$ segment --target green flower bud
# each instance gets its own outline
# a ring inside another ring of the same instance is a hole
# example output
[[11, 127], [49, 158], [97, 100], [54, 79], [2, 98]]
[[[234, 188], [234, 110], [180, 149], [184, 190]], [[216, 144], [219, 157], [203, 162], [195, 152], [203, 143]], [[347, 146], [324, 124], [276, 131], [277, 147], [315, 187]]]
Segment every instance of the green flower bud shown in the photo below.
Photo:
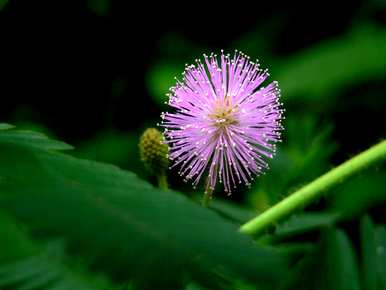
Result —
[[142, 161], [147, 169], [156, 175], [164, 174], [167, 169], [169, 165], [168, 154], [169, 149], [167, 144], [164, 143], [164, 139], [162, 133], [158, 130], [154, 128], [148, 128], [142, 135], [139, 142], [140, 156]]

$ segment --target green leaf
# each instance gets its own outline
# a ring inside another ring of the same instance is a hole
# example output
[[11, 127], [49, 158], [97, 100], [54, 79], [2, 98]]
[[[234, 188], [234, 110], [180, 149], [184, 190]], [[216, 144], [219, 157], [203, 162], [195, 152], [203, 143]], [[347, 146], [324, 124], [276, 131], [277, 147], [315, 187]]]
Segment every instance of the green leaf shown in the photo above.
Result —
[[6, 5], [9, 1], [10, 0], [0, 0], [0, 10], [2, 10]]
[[89, 9], [93, 11], [96, 14], [100, 16], [104, 16], [109, 12], [110, 8], [110, 0], [87, 0], [88, 5]]
[[132, 277], [149, 288], [154, 282], [160, 287], [170, 287], [179, 283], [185, 271], [200, 273], [196, 277], [208, 276], [224, 271], [236, 274], [260, 284], [273, 285], [285, 271], [285, 266], [280, 256], [257, 245], [248, 237], [238, 233], [237, 227], [209, 210], [199, 206], [180, 194], [170, 191], [164, 191], [154, 188], [131, 173], [110, 165], [79, 159], [51, 151], [51, 146], [44, 144], [39, 148], [29, 132], [17, 139], [5, 131], [0, 133], [0, 206], [28, 225], [36, 233], [43, 233], [49, 237], [63, 236], [75, 252], [93, 261], [95, 265], [109, 273], [115, 278], [126, 280]]
[[164, 106], [164, 103], [168, 101], [168, 96], [166, 95], [169, 91], [170, 87], [174, 86], [176, 82], [175, 77], [180, 78], [181, 74], [184, 70], [183, 64], [176, 61], [171, 61], [167, 62], [158, 63], [154, 64], [147, 74], [146, 80], [148, 89], [150, 94], [155, 102], [156, 103], [161, 106]]
[[275, 232], [274, 238], [279, 239], [297, 235], [307, 232], [315, 230], [331, 225], [338, 219], [339, 215], [333, 212], [307, 212], [307, 213], [295, 215], [291, 217], [286, 221], [278, 226], [277, 230]]
[[253, 207], [259, 210], [264, 210], [270, 205], [275, 203], [287, 195], [293, 192], [298, 187], [313, 180], [327, 170], [330, 162], [330, 158], [337, 148], [336, 142], [332, 141], [331, 134], [333, 128], [331, 124], [318, 124], [318, 120], [313, 115], [305, 115], [301, 117], [293, 115], [289, 115], [285, 125], [285, 141], [278, 145], [277, 155], [270, 162], [270, 169], [268, 174], [259, 177], [256, 181], [251, 191], [248, 195], [248, 199], [252, 203]]
[[386, 191], [384, 190], [386, 186], [385, 171], [384, 169], [380, 168], [375, 170], [370, 170], [369, 172], [363, 173], [337, 186], [337, 187], [331, 190], [335, 191], [329, 195], [330, 205], [330, 209], [340, 213], [343, 217], [348, 218], [353, 217], [365, 212], [369, 208], [381, 204], [386, 201]]
[[377, 264], [376, 271], [378, 276], [379, 284], [379, 289], [386, 289], [386, 226], [382, 225], [377, 225], [375, 231], [376, 253], [377, 254], [376, 258]]
[[210, 203], [210, 208], [215, 211], [219, 213], [221, 215], [239, 224], [240, 224], [244, 223], [253, 218], [256, 216], [256, 213], [243, 207], [237, 205], [233, 203], [223, 200], [216, 198], [218, 199], [213, 199]]
[[139, 157], [139, 153], [138, 144], [140, 135], [132, 133], [129, 134], [112, 130], [107, 130], [99, 133], [99, 134], [92, 138], [79, 144], [71, 153], [71, 155], [81, 158], [90, 159], [97, 161], [111, 163], [125, 169], [130, 170], [141, 176], [146, 176], [147, 172], [144, 167]]
[[[34, 289], [49, 290], [54, 290], [58, 289], [67, 290], [101, 290], [116, 289], [103, 279], [95, 277], [82, 271], [80, 268], [73, 265], [70, 267], [62, 263], [57, 256], [57, 249], [48, 248], [47, 250], [36, 256], [33, 256], [4, 265], [0, 265], [0, 289], [9, 290], [13, 285], [17, 285], [17, 290], [30, 290]], [[55, 259], [51, 257], [55, 255]]]
[[[281, 290], [301, 290], [316, 289], [317, 274], [322, 273], [323, 269], [321, 263], [321, 248], [319, 244], [318, 247], [305, 256], [292, 266], [291, 271], [286, 278], [282, 281], [282, 285]], [[316, 267], [318, 270], [317, 272], [313, 271]]]
[[289, 290], [306, 290], [310, 289], [317, 290], [360, 290], [358, 271], [358, 267], [353, 247], [347, 235], [341, 230], [334, 228], [329, 228], [323, 232], [322, 239], [316, 248], [310, 251], [306, 256], [293, 266], [293, 269], [284, 282], [282, 289]]
[[377, 258], [376, 247], [374, 226], [369, 216], [367, 215], [361, 218], [360, 225], [361, 251], [362, 257], [362, 265], [361, 270], [362, 276], [363, 290], [377, 290], [377, 273], [376, 269], [377, 263]]
[[386, 32], [384, 28], [380, 28], [368, 26], [361, 26], [361, 28], [352, 31], [345, 36], [335, 39], [329, 40], [313, 46], [304, 51], [300, 52], [274, 70], [277, 71], [276, 78], [279, 82], [283, 92], [283, 98], [290, 100], [292, 97], [298, 101], [322, 100], [329, 99], [329, 103], [334, 104], [331, 100], [331, 96], [336, 96], [341, 89], [356, 83], [385, 75], [386, 69], [386, 55], [382, 52], [386, 51], [386, 39], [384, 36]]
[[281, 256], [285, 257], [287, 261], [291, 264], [293, 264], [297, 261], [302, 257], [315, 251], [316, 246], [312, 243], [308, 242], [292, 242], [290, 243], [285, 243], [275, 244], [274, 248], [272, 249], [281, 255]]
[[36, 248], [33, 244], [26, 240], [24, 231], [17, 225], [6, 215], [1, 212], [0, 213], [0, 262], [5, 262], [27, 256], [27, 255], [31, 255], [36, 252]]
[[14, 128], [14, 126], [9, 124], [4, 123], [0, 123], [0, 130], [5, 130]]
[[14, 126], [3, 124], [3, 130], [0, 135], [0, 142], [5, 143], [19, 145], [23, 144], [29, 147], [34, 147], [38, 149], [53, 150], [69, 150], [73, 148], [73, 147], [65, 143], [58, 141], [50, 140], [46, 135], [32, 131], [16, 130], [9, 130]]
[[353, 247], [348, 237], [342, 230], [332, 229], [327, 231], [325, 238], [325, 265], [327, 288], [324, 289], [339, 290], [348, 290], [346, 289], [356, 290], [360, 290], [357, 261]]
[[63, 244], [58, 242], [51, 242], [44, 246], [38, 244], [31, 240], [25, 231], [23, 231], [17, 223], [9, 217], [0, 212], [0, 244], [1, 248], [0, 255], [0, 289], [9, 290], [9, 289], [28, 290], [38, 289], [45, 290], [53, 290], [58, 289], [67, 290], [97, 290], [118, 289], [99, 275], [88, 273], [77, 263], [68, 264], [67, 258], [64, 254]]
[[200, 285], [198, 285], [194, 283], [191, 283], [187, 285], [185, 289], [186, 290], [207, 290], [207, 288], [205, 288]]

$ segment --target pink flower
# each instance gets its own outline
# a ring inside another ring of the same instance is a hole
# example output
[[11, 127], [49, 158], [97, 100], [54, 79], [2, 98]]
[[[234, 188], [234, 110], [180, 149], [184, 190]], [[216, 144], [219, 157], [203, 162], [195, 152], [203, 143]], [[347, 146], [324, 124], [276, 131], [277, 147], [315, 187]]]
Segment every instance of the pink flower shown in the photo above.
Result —
[[192, 182], [195, 187], [203, 177], [207, 175], [206, 192], [211, 194], [215, 188], [217, 182], [223, 183], [225, 192], [231, 195], [231, 191], [239, 182], [249, 185], [254, 175], [259, 175], [263, 170], [268, 168], [266, 158], [272, 158], [275, 151], [275, 142], [280, 140], [282, 111], [279, 101], [280, 92], [277, 82], [273, 82], [264, 87], [260, 86], [269, 76], [267, 70], [261, 70], [258, 63], [251, 62], [250, 58], [237, 50], [232, 58], [222, 52], [219, 58], [212, 53], [209, 57], [204, 54], [204, 62], [196, 59], [196, 65], [186, 66], [182, 81], [177, 80], [177, 84], [170, 89], [169, 100], [168, 104], [175, 109], [173, 113], [162, 113], [165, 141], [170, 145], [170, 158], [175, 166], [180, 166], [179, 174]]

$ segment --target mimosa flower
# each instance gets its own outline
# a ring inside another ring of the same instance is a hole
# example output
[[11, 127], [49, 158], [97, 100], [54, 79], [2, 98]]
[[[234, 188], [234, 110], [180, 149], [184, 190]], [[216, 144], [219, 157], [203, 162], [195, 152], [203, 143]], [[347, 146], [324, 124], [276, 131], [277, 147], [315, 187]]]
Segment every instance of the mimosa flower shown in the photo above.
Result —
[[183, 79], [170, 89], [169, 100], [168, 104], [175, 110], [170, 113], [161, 113], [164, 135], [170, 148], [170, 158], [175, 166], [181, 167], [179, 173], [196, 186], [202, 178], [206, 177], [206, 192], [211, 194], [215, 188], [217, 182], [223, 183], [225, 192], [229, 194], [237, 184], [242, 183], [249, 185], [254, 176], [258, 175], [268, 168], [266, 158], [272, 158], [275, 151], [275, 143], [280, 140], [282, 111], [279, 101], [280, 92], [277, 82], [272, 82], [265, 87], [261, 86], [269, 75], [267, 70], [260, 70], [258, 62], [252, 62], [248, 56], [236, 51], [233, 57], [222, 54], [218, 57], [214, 53], [209, 56], [204, 55], [204, 61], [196, 60], [196, 65], [187, 65], [183, 75]]

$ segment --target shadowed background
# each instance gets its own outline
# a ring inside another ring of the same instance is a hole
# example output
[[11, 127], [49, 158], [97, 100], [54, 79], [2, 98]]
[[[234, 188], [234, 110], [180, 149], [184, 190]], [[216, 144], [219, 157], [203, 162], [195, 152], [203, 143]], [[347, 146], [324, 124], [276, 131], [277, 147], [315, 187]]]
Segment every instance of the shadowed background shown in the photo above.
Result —
[[[252, 247], [248, 240], [230, 231], [330, 169], [385, 138], [386, 86], [386, 0], [316, 1], [304, 4], [287, 1], [259, 1], [255, 7], [240, 2], [227, 4], [199, 1], [174, 4], [133, 3], [121, 0], [49, 1], [0, 0], [0, 97], [0, 121], [16, 125], [20, 129], [36, 130], [75, 146], [66, 153], [77, 157], [111, 163], [135, 173], [142, 179], [156, 184], [156, 179], [146, 171], [139, 158], [138, 142], [142, 131], [159, 123], [161, 112], [168, 110], [166, 93], [183, 71], [186, 63], [190, 64], [204, 53], [240, 50], [270, 70], [271, 80], [277, 80], [281, 89], [285, 112], [283, 139], [267, 173], [256, 179], [250, 189], [242, 186], [229, 198], [219, 188], [210, 206], [219, 216], [197, 206], [184, 197], [201, 198], [202, 188], [194, 190], [171, 169], [168, 173], [169, 186], [183, 194], [166, 195], [136, 178], [111, 168], [61, 156], [56, 159], [44, 151], [33, 151], [33, 157], [4, 143], [0, 169], [0, 203], [35, 226], [31, 213], [43, 218], [37, 221], [47, 225], [47, 232], [38, 232], [38, 243], [52, 237], [50, 230], [69, 239], [72, 251], [85, 260], [90, 246], [98, 261], [96, 270], [112, 267], [106, 275], [119, 283], [137, 275], [157, 284], [164, 276], [178, 282], [187, 279], [179, 270], [186, 253], [179, 248], [159, 246], [153, 239], [156, 232], [195, 250], [205, 258], [200, 266], [213, 259], [248, 272], [253, 282], [257, 271], [262, 277], [277, 272], [275, 264], [266, 266]], [[284, 289], [358, 289], [361, 282], [368, 289], [382, 289], [386, 283], [384, 210], [386, 199], [385, 165], [378, 164], [331, 189], [330, 194], [290, 218], [288, 222], [267, 233], [264, 242], [285, 256], [294, 256], [290, 282]], [[150, 229], [137, 232], [134, 224], [116, 223], [116, 216], [98, 206], [101, 195], [125, 214], [133, 214], [135, 222], [143, 222]], [[70, 181], [79, 179], [82, 186], [74, 189], [72, 183], [58, 182], [53, 173], [51, 182], [44, 183], [47, 173], [35, 157], [40, 155], [51, 168], [59, 168]], [[9, 249], [19, 248], [29, 254], [30, 244], [18, 234], [5, 236]], [[19, 233], [18, 225], [0, 212], [1, 230]], [[191, 277], [205, 276], [209, 285], [218, 283], [209, 274], [192, 265]], [[4, 267], [7, 255], [0, 251], [0, 288], [7, 283]], [[222, 237], [229, 251], [220, 252], [213, 233]], [[18, 176], [20, 184], [2, 183], [6, 174]], [[65, 247], [55, 245], [47, 250], [50, 259]], [[63, 150], [67, 145], [48, 141], [47, 146]], [[169, 268], [164, 266], [164, 256], [177, 273], [167, 273]], [[240, 283], [227, 272], [220, 273], [234, 284]], [[98, 235], [105, 225], [112, 235]], [[153, 272], [147, 269], [154, 259], [162, 263], [155, 263]], [[255, 289], [251, 288], [222, 288], [221, 282], [213, 289]], [[379, 288], [371, 281], [378, 281], [375, 273], [381, 277]], [[73, 212], [63, 208], [62, 203], [75, 208]], [[160, 225], [160, 232], [152, 231], [152, 225]], [[21, 196], [20, 200], [6, 191], [10, 190]], [[121, 239], [134, 243], [123, 247]], [[142, 250], [148, 259], [138, 259]], [[16, 277], [25, 272], [15, 268]], [[122, 265], [131, 266], [129, 275]], [[205, 289], [188, 285], [186, 289]], [[169, 209], [178, 215], [170, 218]], [[41, 271], [49, 273], [50, 264]], [[128, 188], [126, 197], [119, 195]], [[22, 169], [32, 173], [26, 177]], [[1, 125], [0, 129], [9, 129], [7, 125]], [[136, 269], [139, 260], [143, 268]], [[358, 274], [357, 263], [363, 271]], [[118, 248], [128, 252], [114, 252]], [[21, 246], [13, 240], [19, 238]]]
[[[337, 164], [386, 136], [383, 124], [385, 108], [386, 38], [385, 18], [386, 6], [385, 1], [350, 1], [350, 4], [334, 1], [317, 1], [306, 5], [292, 2], [262, 2], [255, 8], [243, 3], [235, 7], [197, 1], [191, 8], [153, 4], [148, 7], [135, 6], [126, 1], [89, 0], [85, 1], [2, 1], [0, 16], [2, 62], [0, 68], [2, 79], [0, 88], [3, 104], [0, 109], [1, 119], [22, 127], [39, 127], [76, 147], [75, 155], [114, 163], [143, 175], [143, 169], [139, 163], [136, 144], [140, 133], [147, 127], [157, 125], [160, 112], [167, 109], [164, 103], [169, 88], [184, 69], [184, 64], [192, 62], [203, 53], [216, 52], [222, 49], [230, 53], [237, 49], [260, 61], [263, 68], [269, 68], [273, 79], [278, 80], [282, 90], [282, 100], [287, 111], [285, 125], [284, 141], [301, 148], [299, 155], [308, 150], [321, 150], [318, 157], [326, 155], [323, 161]], [[329, 136], [317, 147], [309, 140], [324, 130], [329, 130]], [[326, 169], [316, 160], [310, 160], [320, 169], [308, 168], [316, 175]], [[333, 142], [337, 148], [329, 148]], [[171, 182], [180, 183], [174, 177]]]

